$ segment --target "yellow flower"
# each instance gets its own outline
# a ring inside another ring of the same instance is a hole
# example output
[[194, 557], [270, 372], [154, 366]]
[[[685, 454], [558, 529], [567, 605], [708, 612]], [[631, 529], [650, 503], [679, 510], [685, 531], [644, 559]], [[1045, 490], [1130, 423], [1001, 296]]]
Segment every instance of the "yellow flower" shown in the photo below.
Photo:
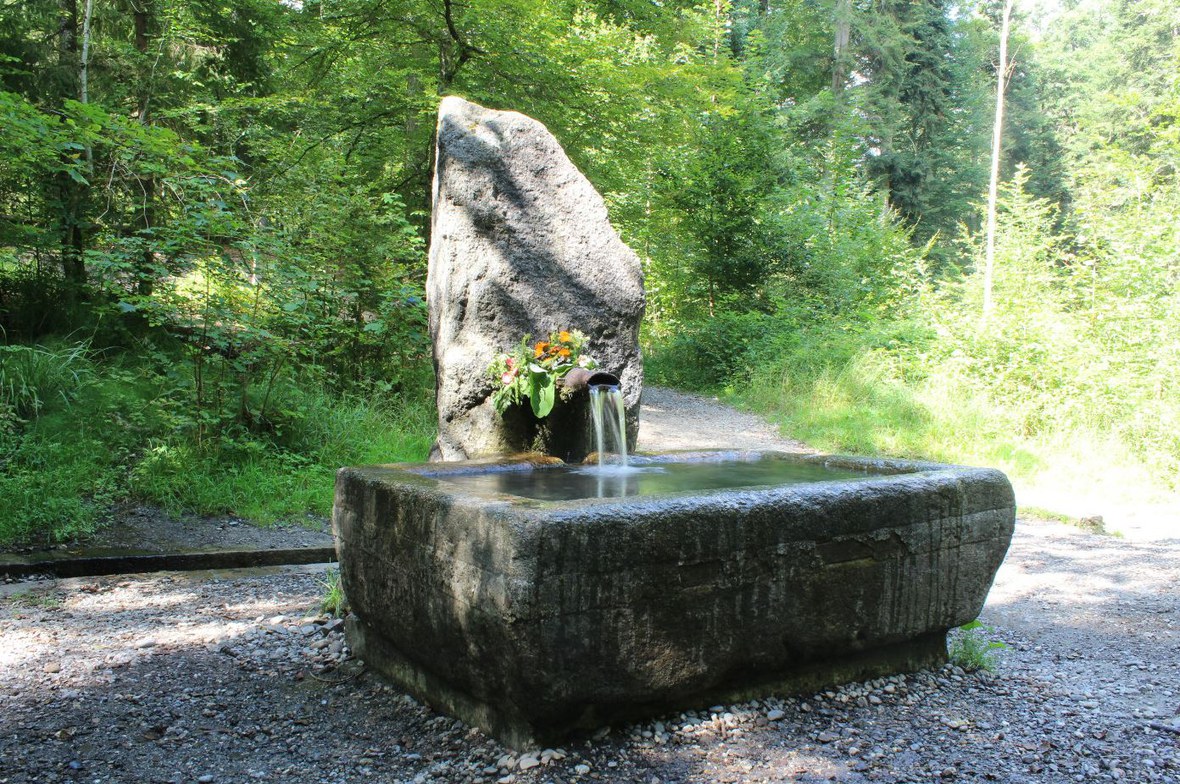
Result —
[[543, 341], [539, 342], [535, 345], [535, 357], [537, 358], [541, 357], [545, 354], [549, 344]]
[[570, 332], [566, 331], [561, 331], [558, 336], [558, 340], [563, 343], [567, 343], [571, 341], [571, 336]]

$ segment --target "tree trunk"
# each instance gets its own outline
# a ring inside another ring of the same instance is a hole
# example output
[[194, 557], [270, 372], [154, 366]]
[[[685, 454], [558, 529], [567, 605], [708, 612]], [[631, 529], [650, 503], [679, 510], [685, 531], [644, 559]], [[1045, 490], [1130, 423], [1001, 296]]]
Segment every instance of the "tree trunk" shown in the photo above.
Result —
[[[60, 207], [59, 228], [61, 267], [66, 280], [80, 288], [86, 281], [84, 257], [85, 241], [83, 229], [83, 220], [86, 186], [63, 171], [57, 175], [57, 188]], [[79, 68], [79, 50], [78, 31], [79, 21], [77, 0], [60, 0], [60, 22], [58, 40], [58, 61], [61, 72], [66, 76], [66, 89], [62, 99], [63, 106], [67, 98], [83, 99], [82, 86], [80, 79], [83, 69]]]
[[1001, 153], [1004, 100], [1009, 65], [1007, 55], [1007, 47], [1011, 16], [1014, 0], [1005, 0], [1000, 34], [995, 113], [993, 126], [992, 151], [988, 197], [986, 212], [986, 243], [984, 273], [983, 314], [985, 318], [994, 311], [993, 287], [995, 254], [996, 216], [1000, 158]]
[[[138, 274], [137, 290], [140, 295], [150, 296], [154, 290], [156, 258], [152, 234], [155, 216], [156, 184], [155, 176], [148, 175], [141, 180], [143, 203], [140, 212], [140, 234], [143, 244]], [[141, 65], [147, 66], [148, 51], [150, 40], [151, 4], [149, 0], [143, 0], [133, 8], [135, 46], [141, 57]], [[145, 67], [139, 79], [142, 89], [138, 106], [140, 123], [145, 126], [149, 124], [149, 113], [152, 94], [152, 68]]]
[[847, 50], [850, 38], [851, 18], [851, 5], [850, 0], [837, 0], [834, 21], [834, 58], [832, 88], [833, 94], [839, 99], [843, 94], [847, 78]]

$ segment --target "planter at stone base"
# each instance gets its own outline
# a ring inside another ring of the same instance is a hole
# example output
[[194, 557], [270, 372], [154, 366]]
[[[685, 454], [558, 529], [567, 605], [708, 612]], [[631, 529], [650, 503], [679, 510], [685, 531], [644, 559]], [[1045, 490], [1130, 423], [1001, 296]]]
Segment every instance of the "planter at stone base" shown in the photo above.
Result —
[[580, 462], [595, 449], [589, 390], [585, 388], [574, 390], [559, 388], [556, 405], [545, 418], [538, 419], [533, 413], [527, 401], [509, 406], [500, 417], [502, 444], [506, 453], [524, 453], [529, 452], [557, 457], [568, 463]]
[[[999, 471], [922, 463], [742, 452], [740, 460], [816, 462], [864, 472], [860, 478], [785, 486], [762, 486], [623, 498], [550, 501], [465, 489], [454, 480], [472, 473], [551, 470], [546, 462], [511, 461], [346, 468], [338, 474], [333, 518], [344, 587], [355, 615], [349, 626], [351, 645], [365, 663], [427, 702], [520, 747], [556, 741], [579, 729], [591, 729], [612, 721], [761, 694], [809, 691], [822, 685], [915, 669], [945, 661], [945, 631], [976, 618], [1011, 539], [1016, 514], [1011, 486]], [[698, 454], [654, 459], [716, 460], [718, 455]]]
[[[589, 390], [585, 385], [575, 388], [566, 387], [559, 380], [556, 403], [546, 418], [535, 417], [527, 399], [519, 403], [511, 404], [486, 427], [495, 435], [484, 440], [495, 445], [497, 455], [533, 453], [556, 457], [568, 463], [578, 463], [597, 450]], [[634, 405], [625, 414], [629, 451], [634, 451], [638, 432], [638, 405]], [[443, 461], [442, 451], [436, 449], [431, 452], [431, 461]]]

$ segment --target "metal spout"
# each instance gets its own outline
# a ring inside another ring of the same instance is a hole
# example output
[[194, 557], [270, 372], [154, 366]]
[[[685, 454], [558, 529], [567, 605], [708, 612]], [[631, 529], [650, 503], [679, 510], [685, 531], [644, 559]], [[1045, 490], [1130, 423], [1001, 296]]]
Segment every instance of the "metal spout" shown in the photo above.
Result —
[[611, 373], [599, 370], [590, 370], [578, 367], [571, 370], [560, 380], [560, 384], [571, 391], [575, 391], [594, 386], [621, 386], [618, 377]]

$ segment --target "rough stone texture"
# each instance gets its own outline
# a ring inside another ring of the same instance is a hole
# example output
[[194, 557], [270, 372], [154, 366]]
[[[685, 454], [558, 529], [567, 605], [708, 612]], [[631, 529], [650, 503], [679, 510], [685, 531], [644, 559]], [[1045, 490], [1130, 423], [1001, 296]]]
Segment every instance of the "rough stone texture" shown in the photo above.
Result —
[[977, 617], [1012, 536], [1015, 503], [1008, 480], [997, 470], [766, 453], [760, 459], [816, 460], [881, 473], [859, 480], [624, 499], [539, 502], [509, 496], [479, 497], [445, 482], [447, 471], [504, 470], [493, 465], [345, 468], [338, 475], [334, 518], [344, 585], [357, 617], [351, 642], [366, 662], [426, 700], [519, 746], [560, 737], [577, 728], [593, 728], [614, 719], [716, 698], [816, 688], [817, 684], [918, 668], [945, 657], [945, 631]]
[[556, 329], [579, 329], [588, 335], [587, 352], [621, 380], [628, 412], [629, 446], [635, 447], [642, 380], [638, 333], [644, 306], [641, 263], [611, 228], [603, 200], [541, 123], [523, 115], [486, 109], [453, 96], [440, 104], [427, 295], [436, 371], [439, 436], [431, 460], [456, 460], [512, 453], [536, 445], [535, 423], [507, 424], [496, 415], [489, 397], [494, 387], [486, 369], [497, 353], [512, 349], [526, 333], [540, 340]]

